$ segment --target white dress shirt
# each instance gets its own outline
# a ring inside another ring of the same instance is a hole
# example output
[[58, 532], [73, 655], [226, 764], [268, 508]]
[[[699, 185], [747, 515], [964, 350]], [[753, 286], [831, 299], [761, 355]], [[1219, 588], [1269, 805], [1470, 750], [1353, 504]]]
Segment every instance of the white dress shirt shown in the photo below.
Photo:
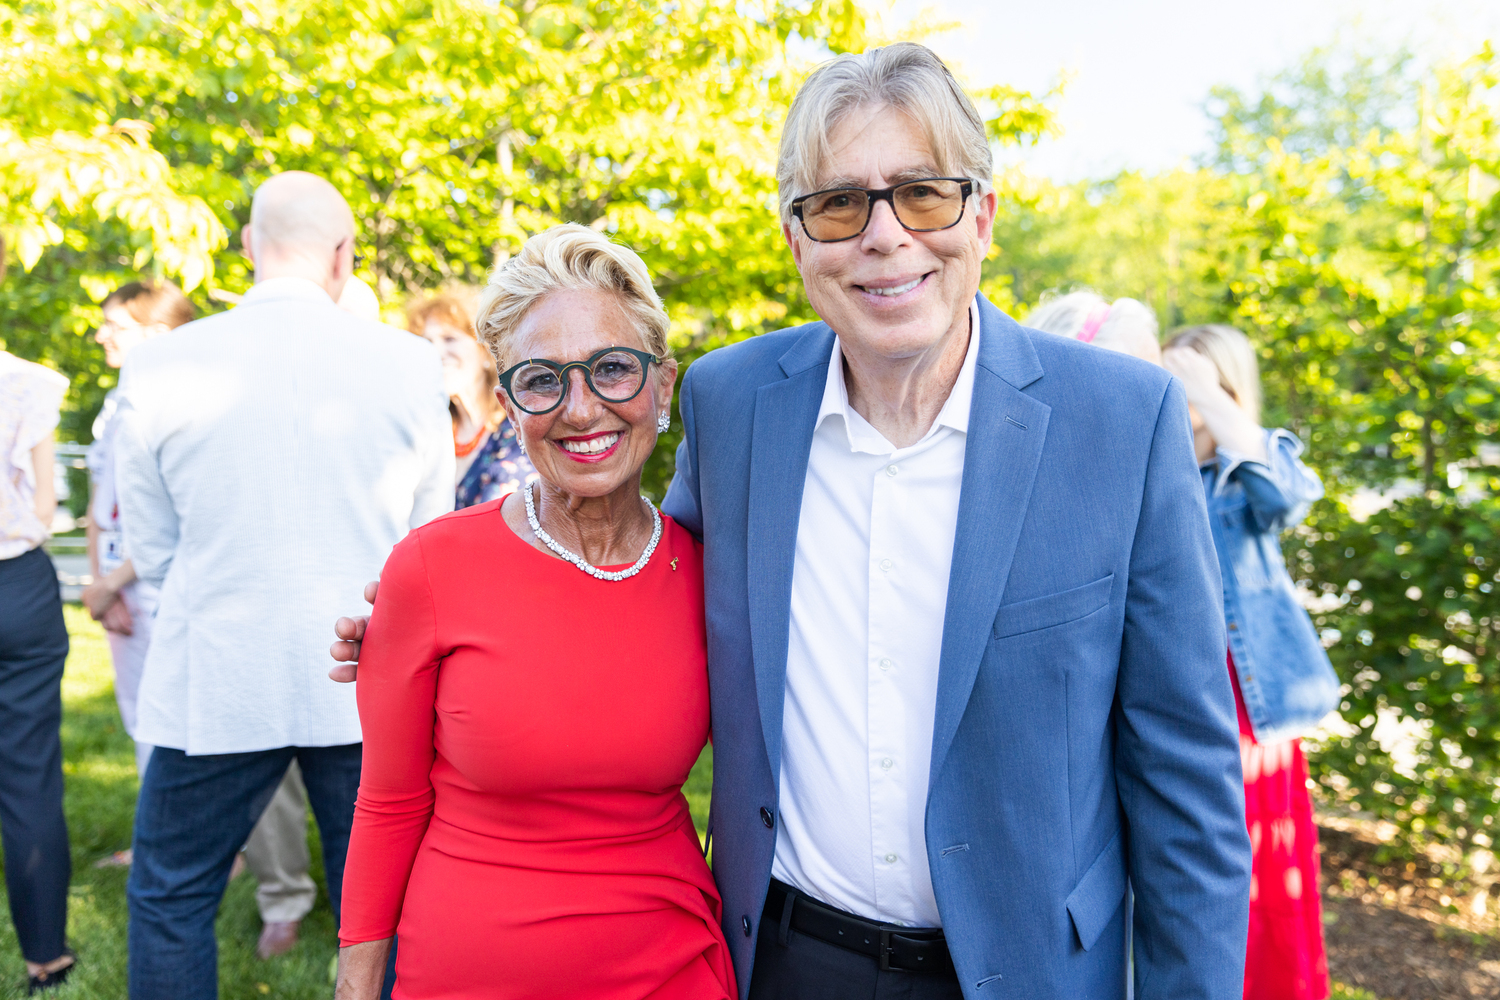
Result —
[[836, 339], [805, 479], [794, 560], [774, 876], [815, 898], [870, 919], [913, 926], [941, 926], [929, 872], [924, 829], [942, 634], [980, 332], [977, 307], [971, 308], [969, 345], [956, 383], [929, 432], [911, 447], [897, 449], [849, 405], [840, 346]]
[[342, 312], [321, 287], [299, 278], [279, 278], [256, 283], [236, 309], [177, 328], [134, 349], [121, 374], [115, 460], [124, 541], [140, 578], [162, 589], [139, 695], [136, 740], [198, 754], [256, 751], [286, 746], [332, 746], [362, 741], [353, 686], [328, 679], [331, 622], [360, 607], [362, 585], [376, 577], [393, 545], [413, 527], [453, 508], [451, 421], [438, 356], [425, 339]]

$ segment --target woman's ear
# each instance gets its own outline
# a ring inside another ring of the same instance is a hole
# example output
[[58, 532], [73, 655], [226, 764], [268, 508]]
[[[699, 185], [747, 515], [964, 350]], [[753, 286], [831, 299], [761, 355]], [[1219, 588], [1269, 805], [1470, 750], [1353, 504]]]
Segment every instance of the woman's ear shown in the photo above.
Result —
[[658, 401], [659, 409], [664, 409], [669, 411], [674, 391], [678, 370], [678, 362], [674, 359], [667, 359], [659, 363], [660, 377], [660, 389], [658, 395]]
[[520, 432], [520, 425], [508, 395], [503, 387], [497, 385], [494, 391], [497, 400], [503, 412], [519, 436]]

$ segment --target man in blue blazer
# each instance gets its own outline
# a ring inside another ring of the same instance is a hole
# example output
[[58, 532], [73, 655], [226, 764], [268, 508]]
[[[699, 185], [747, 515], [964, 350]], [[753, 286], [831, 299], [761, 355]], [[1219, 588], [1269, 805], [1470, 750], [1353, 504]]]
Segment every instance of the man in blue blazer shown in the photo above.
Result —
[[1250, 876], [1234, 703], [1226, 666], [1220, 584], [1181, 385], [1145, 362], [1020, 327], [977, 293], [997, 203], [983, 121], [941, 62], [922, 46], [905, 44], [839, 58], [815, 71], [796, 98], [783, 135], [779, 170], [783, 230], [821, 321], [715, 350], [691, 366], [679, 396], [685, 433], [664, 510], [704, 539], [715, 767], [709, 836], [742, 998], [1116, 998], [1126, 996], [1128, 898], [1133, 888], [1135, 997], [1228, 1000], [1241, 996]]

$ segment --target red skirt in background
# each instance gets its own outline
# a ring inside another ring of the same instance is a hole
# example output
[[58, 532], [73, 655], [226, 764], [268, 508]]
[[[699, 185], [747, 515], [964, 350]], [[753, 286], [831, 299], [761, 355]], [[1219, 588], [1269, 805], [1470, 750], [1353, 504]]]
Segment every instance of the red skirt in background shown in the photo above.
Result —
[[1317, 834], [1308, 787], [1308, 771], [1299, 738], [1265, 745], [1255, 741], [1231, 655], [1229, 665], [1237, 703], [1247, 820], [1253, 855], [1250, 913], [1244, 993], [1245, 1000], [1327, 1000], [1330, 988], [1322, 930]]

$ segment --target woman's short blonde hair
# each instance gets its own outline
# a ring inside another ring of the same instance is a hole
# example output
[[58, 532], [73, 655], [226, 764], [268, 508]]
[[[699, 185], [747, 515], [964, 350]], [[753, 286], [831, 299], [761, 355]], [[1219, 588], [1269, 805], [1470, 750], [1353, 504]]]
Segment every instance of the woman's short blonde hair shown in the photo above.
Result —
[[1073, 339], [1085, 339], [1096, 346], [1130, 355], [1160, 365], [1160, 352], [1157, 341], [1159, 328], [1154, 311], [1134, 298], [1118, 298], [1111, 303], [1095, 292], [1082, 290], [1059, 296], [1044, 296], [1038, 306], [1025, 318], [1025, 326]]
[[1194, 350], [1210, 360], [1217, 370], [1221, 385], [1258, 424], [1262, 405], [1261, 385], [1255, 349], [1245, 334], [1229, 325], [1211, 324], [1183, 328], [1175, 331], [1164, 345], [1164, 349], [1183, 348]]
[[518, 254], [495, 267], [480, 297], [474, 325], [480, 338], [503, 369], [511, 363], [510, 341], [524, 316], [539, 301], [556, 290], [593, 289], [617, 294], [624, 308], [638, 323], [647, 351], [666, 361], [671, 355], [668, 340], [670, 322], [643, 260], [633, 251], [584, 226], [570, 223], [553, 227], [529, 239]]
[[801, 86], [792, 103], [781, 135], [777, 173], [782, 224], [791, 225], [791, 201], [816, 190], [818, 175], [830, 152], [829, 138], [839, 125], [859, 108], [884, 105], [893, 113], [905, 113], [923, 129], [940, 175], [972, 178], [982, 194], [993, 185], [993, 158], [983, 118], [941, 59], [924, 45], [904, 42], [851, 54], [842, 54], [818, 67]]

